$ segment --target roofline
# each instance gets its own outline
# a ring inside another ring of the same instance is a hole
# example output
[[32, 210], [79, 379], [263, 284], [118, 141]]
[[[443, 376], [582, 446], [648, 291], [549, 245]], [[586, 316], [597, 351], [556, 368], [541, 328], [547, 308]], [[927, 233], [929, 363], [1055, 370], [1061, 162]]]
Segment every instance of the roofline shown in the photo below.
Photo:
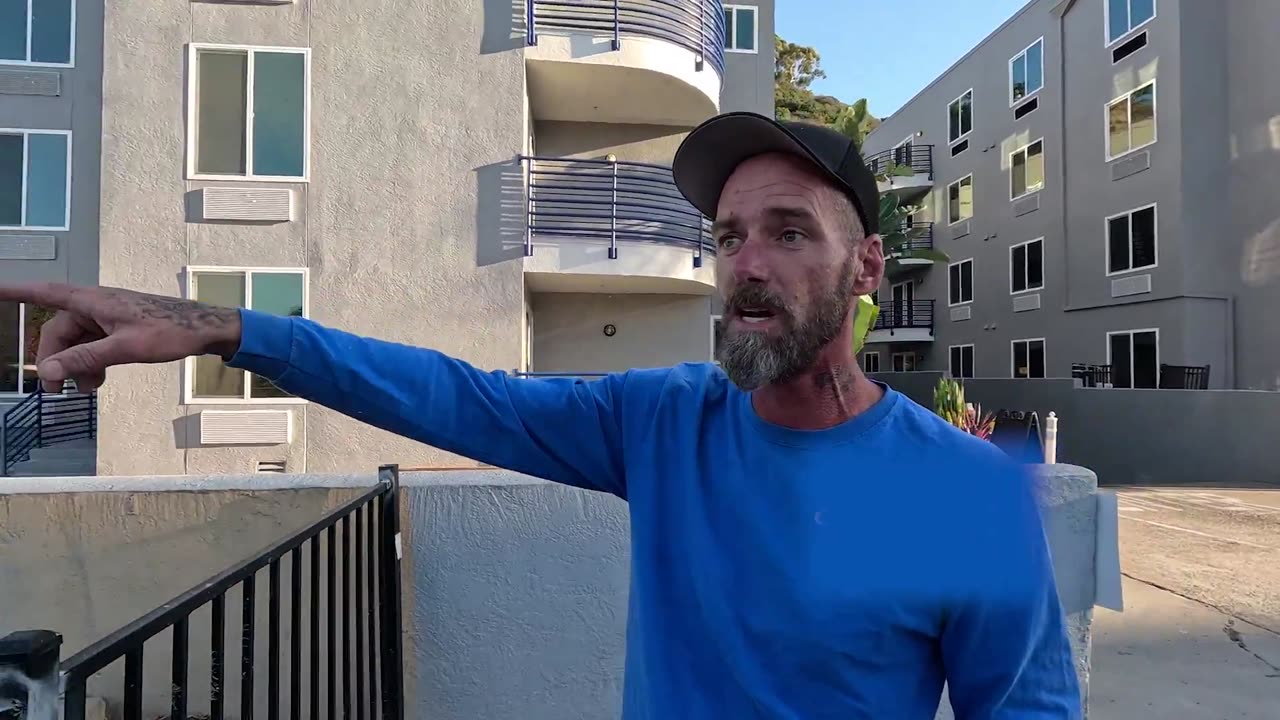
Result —
[[[1052, 2], [1056, 0], [1030, 0], [1022, 8], [991, 32], [981, 41], [914, 95], [892, 114], [881, 119], [881, 125], [866, 135], [868, 139], [884, 128], [889, 121], [919, 99], [932, 88], [938, 84], [967, 59], [987, 44], [998, 34], [1015, 21], [1028, 12], [1037, 4], [1043, 2]], [[1057, 0], [1057, 4], [1049, 11], [1060, 18], [1071, 9], [1076, 0]]]

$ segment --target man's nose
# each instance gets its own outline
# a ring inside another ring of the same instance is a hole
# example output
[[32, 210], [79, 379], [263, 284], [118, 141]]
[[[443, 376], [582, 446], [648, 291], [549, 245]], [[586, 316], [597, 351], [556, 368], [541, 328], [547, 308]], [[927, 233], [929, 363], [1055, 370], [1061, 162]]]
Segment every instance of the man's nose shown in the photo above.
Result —
[[770, 271], [766, 254], [758, 243], [747, 242], [732, 256], [734, 281], [739, 284], [750, 283], [764, 283], [770, 279]]

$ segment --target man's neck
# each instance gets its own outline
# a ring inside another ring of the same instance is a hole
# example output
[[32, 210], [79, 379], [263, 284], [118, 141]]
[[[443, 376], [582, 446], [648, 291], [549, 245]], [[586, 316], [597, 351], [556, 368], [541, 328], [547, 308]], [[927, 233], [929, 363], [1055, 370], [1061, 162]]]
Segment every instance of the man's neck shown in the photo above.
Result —
[[876, 404], [884, 395], [883, 389], [868, 379], [861, 371], [852, 352], [845, 352], [829, 358], [821, 358], [812, 369], [786, 382], [767, 385], [752, 393], [752, 404], [757, 414], [766, 421], [785, 427], [804, 430], [817, 430], [836, 426], [864, 412]]

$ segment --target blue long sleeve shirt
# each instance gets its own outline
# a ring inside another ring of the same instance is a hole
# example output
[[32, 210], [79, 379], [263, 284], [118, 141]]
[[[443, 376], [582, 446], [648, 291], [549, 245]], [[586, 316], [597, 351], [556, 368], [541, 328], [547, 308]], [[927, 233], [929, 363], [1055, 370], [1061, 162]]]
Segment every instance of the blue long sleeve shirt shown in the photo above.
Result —
[[819, 719], [932, 720], [945, 680], [958, 720], [1072, 719], [1081, 717], [1081, 699], [1038, 508], [1028, 478], [993, 446], [962, 433], [890, 388], [871, 409], [830, 430], [802, 431], [767, 423], [754, 412], [751, 400], [711, 364], [615, 373], [599, 380], [516, 378], [502, 372], [485, 372], [435, 351], [363, 338], [303, 320], [243, 311], [243, 343], [230, 364], [266, 377], [283, 389], [373, 425], [485, 463], [627, 499], [631, 517], [632, 572], [622, 717], [626, 720]]

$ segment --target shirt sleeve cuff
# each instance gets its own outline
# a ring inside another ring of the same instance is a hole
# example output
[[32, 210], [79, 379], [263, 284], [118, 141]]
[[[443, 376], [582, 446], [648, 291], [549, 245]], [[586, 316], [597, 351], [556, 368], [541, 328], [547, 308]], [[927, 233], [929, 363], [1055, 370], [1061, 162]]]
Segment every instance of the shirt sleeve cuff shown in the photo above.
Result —
[[241, 341], [239, 349], [227, 364], [231, 367], [248, 371], [274, 381], [286, 372], [291, 364], [295, 318], [270, 314], [241, 308]]

